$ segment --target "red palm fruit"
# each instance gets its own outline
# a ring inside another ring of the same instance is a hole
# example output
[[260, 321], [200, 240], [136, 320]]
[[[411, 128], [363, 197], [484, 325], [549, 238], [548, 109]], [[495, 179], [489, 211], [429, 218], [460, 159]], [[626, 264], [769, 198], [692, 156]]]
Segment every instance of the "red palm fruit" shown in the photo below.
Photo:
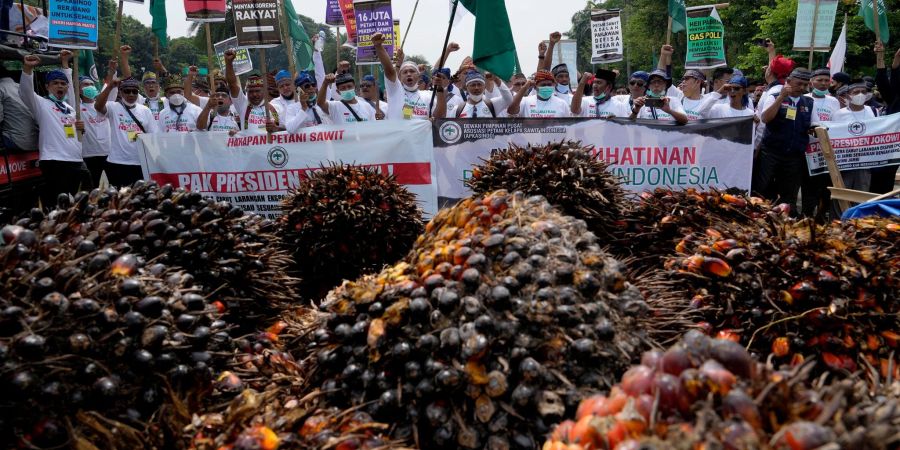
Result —
[[702, 270], [704, 258], [701, 254], [696, 254], [684, 259], [682, 262], [682, 267], [686, 270], [693, 272], [698, 272], [698, 273]]
[[637, 408], [637, 399], [633, 398], [630, 398], [621, 412], [620, 412], [615, 416], [616, 420], [624, 424], [629, 436], [639, 436], [647, 429], [649, 421], [644, 416]]
[[830, 430], [822, 426], [812, 422], [796, 422], [788, 425], [781, 429], [773, 438], [776, 449], [805, 450], [810, 450], [818, 448], [825, 445], [834, 440], [834, 436]]
[[340, 442], [334, 449], [337, 450], [357, 450], [361, 448], [361, 443], [359, 439], [355, 438], [350, 438]]
[[675, 247], [675, 251], [678, 253], [683, 253], [681, 254], [687, 253], [688, 249], [688, 243], [686, 238], [679, 241], [679, 242]]
[[721, 340], [725, 340], [732, 341], [738, 343], [740, 342], [740, 335], [730, 329], [725, 329], [718, 332], [716, 338]]
[[724, 239], [726, 240], [721, 240], [714, 243], [712, 247], [715, 250], [721, 253], [725, 253], [734, 248], [738, 246], [738, 242], [734, 239]]
[[701, 377], [705, 382], [710, 391], [722, 395], [727, 394], [732, 388], [736, 382], [736, 378], [734, 374], [726, 369], [722, 364], [715, 360], [707, 360], [699, 369]]
[[634, 399], [634, 407], [637, 413], [641, 415], [646, 423], [650, 423], [650, 420], [653, 408], [653, 404], [655, 399], [652, 395], [644, 394]]
[[612, 416], [620, 412], [624, 407], [630, 397], [621, 389], [617, 387], [613, 387], [610, 392], [607, 400], [604, 404], [602, 408], [598, 409], [596, 415], [603, 417], [606, 416]]
[[605, 436], [608, 449], [616, 449], [621, 443], [630, 438], [626, 426], [620, 422], [616, 422], [609, 430]]
[[784, 357], [790, 353], [790, 340], [786, 337], [779, 337], [774, 340], [772, 347], [772, 352], [775, 356], [780, 357]]
[[737, 196], [729, 194], [723, 194], [722, 197], [723, 200], [732, 205], [743, 208], [747, 206], [747, 202], [744, 198]]
[[881, 345], [881, 341], [878, 336], [873, 335], [869, 334], [866, 339], [866, 345], [868, 350], [872, 351], [876, 351]]
[[660, 361], [664, 353], [658, 350], [650, 350], [642, 354], [641, 365], [655, 370], [659, 368]]
[[701, 268], [703, 273], [707, 275], [712, 275], [720, 277], [727, 277], [732, 273], [732, 269], [730, 265], [722, 259], [713, 257], [707, 257], [703, 259]]
[[723, 399], [722, 404], [722, 410], [725, 418], [739, 417], [745, 421], [756, 430], [761, 430], [763, 424], [760, 412], [753, 399], [748, 396], [745, 392], [739, 389], [735, 389], [730, 391]]
[[552, 432], [550, 436], [550, 441], [565, 441], [568, 437], [570, 431], [575, 424], [575, 422], [571, 420], [565, 420], [556, 426]]
[[703, 307], [704, 305], [704, 296], [699, 294], [692, 297], [692, 298], [689, 305], [691, 309], [699, 309]]
[[761, 448], [759, 438], [753, 427], [742, 421], [732, 421], [724, 430], [722, 439], [725, 450], [739, 450]]
[[679, 346], [674, 346], [666, 351], [663, 355], [659, 365], [660, 369], [665, 373], [677, 376], [681, 374], [685, 370], [692, 367], [691, 361], [688, 352], [683, 348]]
[[898, 346], [898, 342], [900, 342], [900, 334], [892, 331], [887, 330], [880, 332], [881, 336], [885, 339], [885, 341], [890, 347], [895, 348]]
[[577, 444], [587, 449], [597, 448], [600, 443], [600, 438], [599, 431], [591, 424], [596, 418], [593, 416], [587, 416], [578, 420], [569, 430], [567, 436], [569, 444]]
[[824, 363], [834, 370], [846, 370], [852, 372], [857, 371], [857, 364], [847, 355], [838, 355], [828, 352], [823, 352], [822, 356]]
[[655, 377], [654, 386], [654, 392], [659, 398], [659, 409], [662, 414], [669, 415], [677, 413], [686, 414], [690, 407], [687, 402], [687, 398], [678, 377], [670, 374], [659, 374]]
[[683, 389], [690, 399], [695, 400], [705, 398], [710, 390], [698, 369], [689, 369], [682, 372], [679, 378], [682, 385]]
[[706, 231], [707, 236], [708, 236], [714, 239], [723, 239], [724, 236], [718, 230], [711, 228], [707, 228]]
[[635, 366], [628, 370], [622, 377], [620, 385], [622, 390], [627, 394], [633, 397], [636, 397], [642, 394], [648, 394], [652, 392], [652, 388], [655, 372], [654, 370], [648, 367], [642, 365], [640, 366]]
[[793, 299], [802, 301], [806, 299], [809, 295], [815, 292], [815, 287], [811, 284], [805, 281], [801, 281], [793, 285], [788, 291]]
[[551, 441], [549, 440], [545, 442], [541, 450], [567, 450], [568, 446], [564, 443], [559, 441]]
[[323, 431], [328, 424], [328, 420], [324, 416], [320, 415], [316, 415], [310, 417], [306, 419], [299, 432], [300, 435], [308, 438]]
[[595, 395], [581, 401], [577, 409], [576, 416], [576, 421], [586, 416], [595, 415], [597, 410], [604, 407], [607, 399], [604, 395]]
[[752, 378], [755, 371], [755, 367], [753, 359], [748, 351], [741, 345], [733, 341], [727, 340], [713, 340], [711, 347], [711, 356], [731, 372], [738, 376], [745, 378]]

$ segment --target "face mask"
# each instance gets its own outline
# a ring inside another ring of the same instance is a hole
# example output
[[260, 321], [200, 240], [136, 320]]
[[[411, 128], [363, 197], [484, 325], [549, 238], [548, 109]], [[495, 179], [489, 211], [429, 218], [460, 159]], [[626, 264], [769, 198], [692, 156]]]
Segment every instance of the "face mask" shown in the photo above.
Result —
[[406, 91], [411, 92], [418, 92], [419, 90], [418, 84], [416, 84], [412, 86], [407, 86], [405, 85], [403, 86]]
[[651, 90], [648, 90], [646, 96], [652, 98], [661, 98], [662, 96], [662, 94], [658, 94], [655, 92]]
[[795, 104], [799, 101], [800, 97], [799, 96], [797, 97], [790, 97], [792, 103], [796, 103]]
[[310, 104], [314, 104], [317, 98], [317, 94], [313, 93], [315, 94], [311, 94], [309, 97], [308, 103]]
[[545, 86], [541, 87], [537, 87], [537, 93], [538, 97], [545, 100], [550, 98], [552, 96], [555, 89], [553, 86]]
[[181, 106], [185, 101], [185, 97], [181, 94], [174, 94], [169, 96], [168, 95], [169, 103], [172, 105], [177, 106]]
[[130, 102], [123, 99], [122, 98], [122, 103], [126, 106], [130, 108], [134, 106], [135, 106], [136, 102]]
[[479, 103], [483, 98], [483, 94], [477, 94], [479, 95], [473, 94], [471, 94], [467, 97], [470, 99], [475, 103]]
[[98, 89], [94, 86], [87, 86], [83, 88], [82, 87], [82, 92], [83, 96], [87, 98], [92, 100], [96, 98], [97, 97], [99, 93]]
[[820, 89], [813, 88], [812, 91], [813, 94], [818, 97], [823, 97], [829, 94], [829, 91], [827, 90], [818, 90]]
[[568, 94], [570, 91], [570, 89], [568, 85], [558, 85], [557, 88], [557, 92], [559, 92], [563, 94]]
[[55, 95], [51, 93], [47, 96], [52, 100], [58, 102], [64, 102], [67, 100], [67, 96], [65, 95], [61, 98], [56, 97]]
[[342, 100], [347, 101], [353, 100], [355, 97], [355, 91], [351, 89], [351, 90], [340, 91], [340, 95], [342, 99]]
[[597, 101], [601, 101], [606, 98], [607, 94], [605, 93], [601, 93], [600, 95], [594, 96], [594, 99]]
[[861, 106], [865, 104], [871, 97], [870, 96], [871, 94], [862, 93], [856, 94], [850, 97], [852, 104], [856, 106]]

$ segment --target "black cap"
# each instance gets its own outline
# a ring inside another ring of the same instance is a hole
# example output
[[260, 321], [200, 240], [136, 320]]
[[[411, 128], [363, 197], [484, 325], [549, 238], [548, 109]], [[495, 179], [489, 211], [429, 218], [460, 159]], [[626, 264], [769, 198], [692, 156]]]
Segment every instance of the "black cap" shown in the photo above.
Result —
[[554, 76], [554, 77], [560, 74], [561, 73], [569, 73], [568, 66], [564, 63], [562, 63], [557, 65], [552, 68], [551, 72]]
[[685, 72], [682, 78], [694, 78], [701, 81], [706, 81], [706, 77], [701, 71], [694, 69], [690, 69], [686, 71]]
[[794, 69], [788, 77], [791, 78], [808, 81], [812, 78], [812, 73], [807, 70], [803, 69]]
[[352, 75], [348, 73], [342, 73], [337, 76], [335, 80], [335, 85], [338, 85], [349, 82], [355, 82], [355, 81]]
[[827, 76], [831, 77], [831, 74], [829, 69], [825, 68], [820, 68], [813, 71], [812, 75], [813, 77], [822, 76]]
[[851, 82], [851, 78], [847, 73], [843, 72], [838, 72], [832, 75], [832, 80], [844, 84], [850, 84]]
[[648, 78], [651, 79], [654, 77], [659, 77], [666, 81], [670, 81], [671, 79], [667, 72], [661, 69], [656, 69], [650, 73]]
[[614, 85], [617, 75], [615, 72], [601, 68], [596, 71], [595, 75], [597, 79], [601, 79], [606, 81], [608, 85]]

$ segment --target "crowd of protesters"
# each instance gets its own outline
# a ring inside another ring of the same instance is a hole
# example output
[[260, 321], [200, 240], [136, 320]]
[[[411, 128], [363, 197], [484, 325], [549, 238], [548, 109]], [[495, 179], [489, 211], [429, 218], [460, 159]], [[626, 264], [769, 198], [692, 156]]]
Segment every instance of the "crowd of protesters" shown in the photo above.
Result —
[[[42, 173], [47, 182], [48, 201], [58, 194], [97, 185], [104, 170], [111, 185], [124, 186], [142, 178], [138, 154], [139, 134], [221, 131], [251, 133], [296, 132], [305, 127], [382, 120], [401, 120], [571, 117], [667, 121], [678, 124], [707, 119], [753, 117], [756, 124], [752, 192], [791, 205], [795, 214], [816, 215], [826, 211], [828, 176], [809, 177], [806, 167], [805, 149], [812, 138], [811, 130], [821, 122], [862, 121], [900, 111], [900, 49], [894, 54], [890, 69], [885, 63], [883, 45], [874, 46], [878, 66], [874, 77], [855, 79], [843, 72], [833, 74], [826, 68], [803, 68], [777, 53], [773, 42], [767, 41], [769, 57], [764, 80], [752, 81], [736, 68], [719, 68], [709, 72], [688, 69], [677, 78], [672, 69], [672, 46], [662, 46], [658, 67], [624, 76], [609, 70], [570, 74], [567, 64], [550, 67], [551, 56], [561, 37], [557, 31], [539, 46], [537, 71], [529, 77], [518, 72], [509, 81], [479, 70], [467, 57], [455, 73], [444, 64], [449, 54], [461, 50], [458, 44], [450, 43], [429, 74], [421, 65], [405, 60], [400, 49], [392, 60], [384, 46], [384, 36], [377, 34], [371, 38], [385, 78], [383, 92], [372, 75], [354, 79], [348, 61], [339, 62], [334, 73], [326, 73], [320, 52], [313, 53], [314, 70], [294, 74], [282, 69], [272, 74], [250, 73], [242, 84], [234, 70], [235, 50], [224, 52], [225, 73], [212, 76], [206, 84], [194, 66], [184, 78], [171, 73], [156, 59], [154, 70], [134, 75], [127, 60], [132, 48], [122, 45], [119, 59], [111, 60], [102, 87], [86, 76], [72, 82], [68, 51], [61, 51], [62, 70], [50, 71], [45, 78], [47, 97], [35, 94], [32, 69], [41, 63], [37, 56], [25, 56], [19, 91], [22, 103], [41, 130], [38, 139]], [[885, 168], [841, 172], [847, 188], [882, 193], [893, 189], [897, 165]], [[4, 133], [4, 145], [27, 145], [27, 136]], [[77, 88], [81, 101], [79, 121], [71, 104]], [[802, 206], [795, 205], [802, 190]]]

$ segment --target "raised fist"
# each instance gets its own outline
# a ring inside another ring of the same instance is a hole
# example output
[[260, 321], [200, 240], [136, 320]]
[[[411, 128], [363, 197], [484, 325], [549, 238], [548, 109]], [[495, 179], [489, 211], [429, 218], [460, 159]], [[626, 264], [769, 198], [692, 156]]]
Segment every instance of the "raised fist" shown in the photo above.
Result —
[[377, 47], [383, 45], [384, 41], [384, 35], [381, 33], [376, 33], [371, 37], [373, 45]]
[[558, 43], [561, 39], [561, 33], [557, 31], [550, 34], [550, 42], [554, 44]]
[[447, 47], [447, 53], [450, 53], [455, 52], [460, 50], [460, 47], [458, 43], [454, 42], [450, 42]]
[[68, 61], [71, 58], [73, 54], [70, 50], [66, 49], [64, 49], [59, 52], [60, 59], [64, 61]]
[[674, 50], [674, 48], [670, 45], [664, 45], [661, 47], [661, 51], [660, 53], [664, 55], [669, 55], [673, 54]]
[[120, 47], [120, 51], [123, 56], [126, 57], [132, 52], [132, 48], [128, 45], [123, 45]]
[[231, 63], [235, 60], [236, 56], [236, 51], [233, 49], [229, 49], [224, 52], [224, 58], [227, 63]]
[[39, 57], [35, 55], [26, 55], [23, 60], [23, 62], [24, 66], [30, 69], [36, 67], [40, 65], [41, 61]]
[[327, 74], [325, 78], [325, 83], [329, 85], [334, 83], [336, 79], [336, 78], [335, 74], [331, 73], [333, 74]]
[[188, 72], [190, 76], [194, 77], [198, 75], [199, 74], [199, 70], [197, 66], [193, 65], [191, 65]]

